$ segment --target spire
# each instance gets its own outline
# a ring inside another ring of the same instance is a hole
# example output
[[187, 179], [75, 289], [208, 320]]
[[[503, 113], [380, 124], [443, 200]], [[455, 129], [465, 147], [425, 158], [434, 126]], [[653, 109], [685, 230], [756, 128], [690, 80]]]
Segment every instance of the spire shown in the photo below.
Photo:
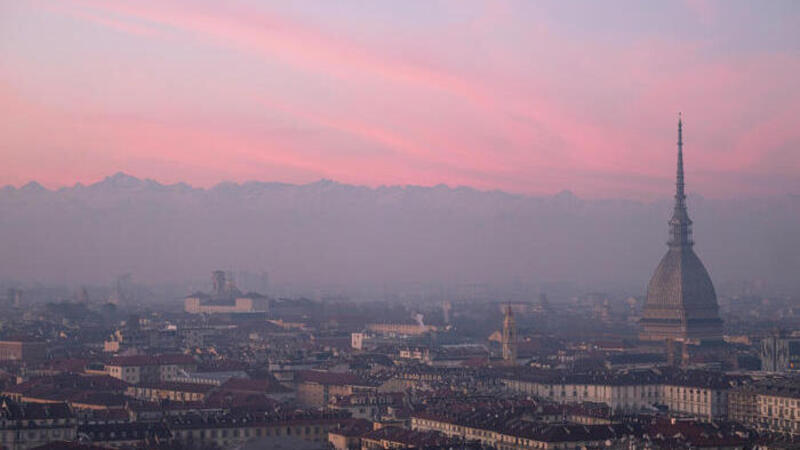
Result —
[[691, 236], [691, 228], [692, 222], [689, 218], [686, 203], [683, 159], [682, 120], [681, 115], [679, 112], [678, 131], [678, 139], [677, 144], [678, 148], [675, 203], [673, 215], [670, 221], [670, 238], [668, 244], [671, 247], [681, 247], [694, 245]]
[[683, 156], [682, 147], [683, 143], [682, 138], [682, 122], [681, 113], [679, 113], [678, 132], [678, 143], [677, 141], [678, 149], [677, 176], [676, 179], [676, 199], [680, 199], [681, 202], [685, 201], [684, 184], [684, 177]]

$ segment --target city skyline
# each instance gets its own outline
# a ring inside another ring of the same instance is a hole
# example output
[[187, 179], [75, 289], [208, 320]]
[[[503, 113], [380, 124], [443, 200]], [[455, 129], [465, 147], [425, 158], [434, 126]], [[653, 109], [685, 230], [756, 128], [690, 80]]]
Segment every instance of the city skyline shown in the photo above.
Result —
[[800, 94], [800, 0], [686, 0], [655, 2], [643, 0], [305, 0], [0, 0], [0, 399], [0, 447], [17, 450], [94, 449], [200, 450], [257, 449], [360, 450], [411, 449], [492, 450], [583, 449], [800, 449]]

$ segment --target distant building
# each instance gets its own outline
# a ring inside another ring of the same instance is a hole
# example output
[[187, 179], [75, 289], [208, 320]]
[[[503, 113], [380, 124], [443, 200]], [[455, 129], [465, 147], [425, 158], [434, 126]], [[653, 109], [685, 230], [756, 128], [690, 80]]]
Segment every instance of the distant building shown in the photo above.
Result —
[[338, 429], [341, 425], [353, 421], [345, 413], [337, 411], [271, 411], [260, 414], [242, 414], [238, 416], [232, 414], [218, 415], [204, 415], [196, 413], [167, 417], [165, 422], [172, 434], [174, 440], [186, 444], [188, 448], [196, 448], [213, 443], [218, 448], [243, 448], [247, 442], [255, 440], [253, 444], [261, 446], [252, 448], [301, 448], [298, 442], [290, 439], [308, 441], [323, 449], [329, 432]]
[[214, 385], [193, 383], [173, 382], [158, 382], [154, 383], [142, 383], [130, 386], [126, 392], [127, 396], [145, 401], [160, 402], [166, 400], [181, 402], [202, 401], [215, 387]]
[[585, 402], [604, 403], [616, 411], [625, 412], [635, 412], [661, 405], [676, 413], [691, 414], [705, 420], [712, 420], [728, 416], [728, 392], [740, 379], [719, 373], [702, 371], [690, 371], [662, 368], [660, 369], [565, 374], [556, 372], [524, 375], [501, 380], [507, 389], [565, 404]]
[[47, 348], [46, 343], [42, 342], [22, 341], [0, 341], [0, 361], [12, 360], [28, 362], [37, 362], [46, 359], [47, 355]]
[[729, 408], [729, 418], [733, 420], [763, 432], [787, 435], [795, 438], [800, 437], [800, 388], [796, 380], [765, 380], [761, 382], [736, 388], [730, 393]]
[[669, 339], [680, 341], [722, 341], [722, 322], [719, 316], [716, 293], [709, 275], [703, 264], [694, 252], [691, 231], [692, 222], [689, 218], [685, 200], [682, 142], [682, 123], [679, 119], [678, 128], [678, 155], [675, 203], [672, 217], [669, 223], [670, 227], [669, 249], [659, 264], [648, 285], [646, 302], [640, 323], [642, 326], [641, 339], [651, 341], [663, 341]]
[[268, 310], [267, 298], [261, 294], [253, 293], [243, 294], [235, 285], [232, 279], [226, 275], [224, 271], [217, 270], [212, 273], [213, 290], [211, 294], [200, 292], [195, 293], [185, 298], [185, 311], [192, 314], [237, 313], [247, 313]]
[[364, 350], [364, 342], [366, 337], [366, 333], [351, 333], [351, 347], [356, 350]]
[[195, 371], [197, 366], [196, 362], [191, 356], [182, 354], [165, 354], [152, 356], [148, 355], [124, 356], [118, 356], [112, 359], [105, 367], [105, 372], [109, 375], [130, 384], [149, 383], [172, 381], [185, 373]]
[[1, 448], [6, 449], [28, 449], [37, 448], [53, 441], [73, 441], [76, 437], [77, 419], [75, 415], [65, 403], [54, 403], [44, 404], [16, 402], [7, 397], [0, 397], [0, 435], [2, 439]]
[[515, 365], [517, 360], [517, 331], [513, 311], [509, 305], [506, 309], [503, 325], [502, 340], [502, 353], [503, 359], [507, 364]]
[[347, 396], [361, 392], [377, 392], [377, 387], [350, 373], [340, 373], [309, 370], [297, 372], [295, 380], [298, 403], [305, 407], [314, 408], [326, 407], [333, 398]]
[[800, 337], [790, 337], [779, 334], [775, 334], [761, 340], [760, 347], [760, 352], [761, 366], [762, 370], [769, 372], [786, 372], [800, 370]]
[[[458, 443], [433, 441], [429, 448], [485, 448], [512, 449], [546, 449], [601, 448], [622, 439], [638, 434], [630, 424], [609, 424], [595, 425], [573, 424], [545, 424], [521, 419], [522, 414], [514, 414], [507, 411], [490, 410], [481, 411], [479, 404], [465, 413], [459, 411], [435, 412], [414, 412], [411, 416], [411, 429], [416, 432], [437, 432], [447, 437], [467, 440]], [[395, 439], [400, 444], [383, 447], [374, 446], [361, 448], [409, 448], [405, 443]], [[414, 448], [428, 448], [423, 445]]]
[[8, 291], [7, 300], [8, 306], [17, 307], [22, 306], [23, 294], [23, 290], [14, 288], [10, 288]]
[[445, 325], [449, 325], [451, 321], [451, 317], [452, 305], [450, 301], [446, 300], [442, 302], [442, 304], [443, 320]]
[[367, 325], [368, 330], [379, 334], [415, 336], [437, 331], [437, 326], [426, 325], [418, 323], [372, 323]]

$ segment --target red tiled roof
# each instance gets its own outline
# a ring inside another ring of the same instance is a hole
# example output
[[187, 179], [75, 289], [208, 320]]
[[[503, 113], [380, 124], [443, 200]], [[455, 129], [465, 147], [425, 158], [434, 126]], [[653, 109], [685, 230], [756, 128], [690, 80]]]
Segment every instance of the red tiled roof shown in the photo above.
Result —
[[290, 390], [280, 384], [276, 379], [272, 378], [247, 379], [245, 378], [232, 378], [221, 385], [220, 389], [229, 391], [240, 392], [269, 393], [276, 393], [287, 392]]
[[264, 394], [228, 391], [219, 390], [212, 393], [206, 398], [205, 403], [206, 407], [215, 408], [232, 408], [244, 410], [269, 410], [274, 408], [279, 403]]
[[82, 390], [98, 392], [122, 392], [127, 388], [128, 384], [122, 381], [107, 375], [86, 375], [66, 373], [53, 376], [49, 376], [34, 378], [28, 381], [9, 387], [4, 390], [5, 393], [19, 394], [32, 397], [45, 392], [81, 391]]
[[197, 370], [200, 372], [220, 372], [239, 371], [243, 371], [248, 368], [248, 364], [242, 361], [227, 359], [221, 359], [223, 360], [206, 361], [198, 364]]
[[194, 383], [176, 382], [156, 382], [154, 383], [141, 383], [132, 387], [137, 388], [143, 388], [163, 390], [182, 392], [201, 393], [206, 393], [214, 389], [214, 385]]
[[306, 370], [297, 372], [295, 380], [299, 382], [309, 382], [327, 385], [353, 385], [362, 386], [369, 385], [368, 382], [353, 374], [349, 373], [330, 372], [324, 371]]
[[144, 355], [122, 356], [115, 356], [107, 365], [114, 366], [141, 366], [164, 365], [189, 365], [196, 364], [195, 360], [191, 355], [181, 354], [165, 354], [161, 355]]

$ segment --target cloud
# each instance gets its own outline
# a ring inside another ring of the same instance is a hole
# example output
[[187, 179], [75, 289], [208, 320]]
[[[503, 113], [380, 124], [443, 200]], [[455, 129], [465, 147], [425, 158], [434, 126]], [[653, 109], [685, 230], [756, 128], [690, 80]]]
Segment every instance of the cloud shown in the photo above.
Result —
[[[190, 182], [213, 181], [213, 171], [234, 179], [274, 177], [294, 182], [319, 175], [355, 183], [448, 183], [535, 193], [570, 189], [581, 195], [650, 197], [669, 193], [674, 156], [674, 116], [681, 109], [687, 119], [687, 155], [690, 185], [711, 196], [724, 194], [737, 186], [717, 183], [711, 173], [721, 171], [743, 181], [747, 172], [788, 173], [800, 163], [800, 156], [790, 150], [797, 140], [791, 117], [800, 102], [792, 83], [800, 69], [797, 54], [753, 48], [731, 52], [725, 14], [714, 4], [670, 5], [667, 17], [696, 13], [715, 23], [705, 34], [691, 19], [672, 31], [653, 14], [631, 13], [642, 24], [596, 24], [578, 32], [563, 20], [573, 18], [575, 5], [553, 13], [549, 7], [509, 1], [492, 6], [464, 4], [380, 5], [364, 10], [344, 2], [335, 5], [241, 4], [195, 1], [190, 2], [76, 0], [36, 4], [70, 19], [50, 26], [51, 36], [70, 36], [62, 42], [41, 42], [39, 47], [8, 46], [4, 75], [13, 91], [51, 111], [38, 122], [59, 131], [30, 139], [43, 155], [58, 147], [84, 154], [89, 146], [116, 170], [133, 163], [147, 173], [147, 164], [177, 168]], [[0, 142], [11, 152], [20, 152], [36, 125], [30, 121]], [[787, 181], [778, 176], [768, 189], [740, 184], [738, 191], [784, 192]], [[36, 45], [35, 29], [16, 25], [13, 31]], [[77, 27], [75, 20], [99, 27]], [[102, 42], [109, 34], [120, 41]]]

